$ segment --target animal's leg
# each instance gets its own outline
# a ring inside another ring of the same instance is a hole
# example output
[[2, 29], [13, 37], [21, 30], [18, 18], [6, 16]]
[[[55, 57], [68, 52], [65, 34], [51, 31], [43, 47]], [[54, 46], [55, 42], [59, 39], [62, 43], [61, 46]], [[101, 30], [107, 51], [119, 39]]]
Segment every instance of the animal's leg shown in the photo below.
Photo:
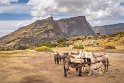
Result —
[[106, 64], [106, 73], [108, 70], [108, 65], [110, 64]]
[[59, 59], [57, 59], [57, 64], [59, 64]]
[[78, 67], [78, 72], [79, 74], [77, 75], [82, 76], [81, 73], [82, 73], [81, 69], [82, 71], [82, 67]]
[[107, 58], [107, 70], [108, 72], [108, 67], [110, 64], [109, 65], [109, 60]]
[[89, 76], [91, 76], [93, 71], [91, 69], [88, 75]]
[[103, 61], [102, 62], [104, 66], [104, 71], [108, 70], [107, 69], [106, 61], [105, 60]]
[[60, 64], [61, 62], [61, 57], [60, 59]]
[[56, 63], [56, 59], [54, 59], [55, 65]]
[[99, 68], [98, 71], [99, 74], [102, 75], [103, 75], [102, 68]]
[[68, 68], [67, 73], [70, 74], [70, 69], [69, 70]]
[[78, 68], [76, 68], [76, 73], [78, 70]]
[[65, 66], [65, 62], [64, 64], [64, 77], [67, 77], [67, 70]]
[[91, 64], [90, 69], [88, 76], [91, 76], [93, 74], [93, 70], [95, 70], [91, 67], [93, 66]]

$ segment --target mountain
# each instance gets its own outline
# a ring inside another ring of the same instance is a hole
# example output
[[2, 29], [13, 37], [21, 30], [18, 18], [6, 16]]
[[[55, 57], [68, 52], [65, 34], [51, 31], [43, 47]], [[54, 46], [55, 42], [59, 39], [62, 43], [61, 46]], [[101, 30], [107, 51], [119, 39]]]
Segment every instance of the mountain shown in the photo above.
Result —
[[118, 32], [123, 32], [124, 30], [124, 23], [121, 23], [117, 24], [107, 25], [101, 26], [97, 26], [93, 27], [93, 30], [96, 32], [94, 33], [107, 34], [112, 34]]
[[50, 17], [42, 20], [38, 20], [35, 22], [26, 26], [22, 27], [15, 31], [1, 38], [0, 39], [0, 48], [4, 48], [19, 49], [20, 47], [27, 46], [25, 47], [37, 46], [39, 43], [40, 42], [44, 40], [54, 40], [59, 39], [65, 37], [69, 37], [83, 35], [95, 35], [95, 34], [90, 25], [86, 20], [85, 16], [80, 16], [76, 17], [68, 18], [66, 19], [54, 20], [53, 17]]
[[92, 30], [91, 26], [86, 20], [85, 16], [80, 16], [76, 17], [64, 19], [57, 20], [56, 22], [58, 25], [58, 27], [62, 32], [63, 33], [68, 37], [76, 36], [85, 35], [94, 35], [94, 31]]

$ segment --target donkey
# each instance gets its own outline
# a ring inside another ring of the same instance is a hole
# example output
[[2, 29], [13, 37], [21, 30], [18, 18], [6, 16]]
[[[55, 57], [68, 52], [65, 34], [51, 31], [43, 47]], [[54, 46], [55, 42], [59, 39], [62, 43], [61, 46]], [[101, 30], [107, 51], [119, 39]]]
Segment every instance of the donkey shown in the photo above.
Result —
[[61, 57], [58, 52], [55, 54], [54, 55], [54, 60], [55, 64], [60, 64], [61, 62]]
[[78, 75], [81, 76], [82, 70], [82, 65], [84, 64], [80, 63], [75, 63], [71, 62], [71, 59], [69, 59], [73, 56], [69, 56], [68, 52], [67, 54], [65, 54], [63, 59], [64, 71], [64, 75], [66, 78], [68, 73], [69, 75], [70, 69], [69, 68], [71, 67], [76, 69], [76, 72], [78, 72]]

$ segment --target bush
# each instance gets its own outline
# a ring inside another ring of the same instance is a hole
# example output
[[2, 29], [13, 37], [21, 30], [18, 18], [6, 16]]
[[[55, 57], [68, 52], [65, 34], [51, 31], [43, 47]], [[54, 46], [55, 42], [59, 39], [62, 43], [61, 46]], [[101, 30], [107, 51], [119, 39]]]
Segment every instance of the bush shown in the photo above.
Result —
[[97, 46], [101, 44], [100, 43], [96, 43]]
[[92, 39], [92, 37], [87, 37], [87, 39]]
[[23, 45], [21, 45], [17, 47], [17, 50], [25, 50], [29, 48], [30, 47]]
[[69, 41], [65, 38], [60, 38], [62, 39], [57, 40], [57, 46], [60, 47], [68, 47], [69, 45], [70, 44], [66, 42]]
[[46, 46], [43, 46], [35, 48], [36, 51], [41, 51], [44, 52], [42, 51], [52, 52], [52, 49]]
[[81, 40], [81, 38], [77, 38], [74, 40]]
[[32, 46], [28, 49], [33, 50], [37, 47], [33, 46]]
[[84, 46], [81, 44], [77, 45], [74, 45], [73, 49], [84, 49]]
[[57, 43], [52, 43], [52, 47], [57, 47]]
[[[84, 45], [87, 46], [96, 46], [93, 44], [86, 44], [88, 45]], [[99, 44], [99, 43], [98, 42], [98, 44]]]
[[111, 46], [109, 45], [104, 48], [106, 49], [116, 49], [115, 46]]
[[11, 48], [1, 48], [0, 51], [13, 51], [13, 49]]
[[49, 41], [43, 41], [41, 42], [40, 42], [39, 46], [42, 46], [53, 47], [53, 44]]
[[68, 47], [69, 45], [69, 44], [65, 42], [61, 42], [56, 45], [59, 47]]
[[65, 38], [60, 38], [62, 39], [57, 40], [57, 44], [58, 43], [69, 41]]
[[123, 38], [120, 38], [119, 42], [118, 40], [119, 43], [124, 45], [124, 37], [122, 37]]

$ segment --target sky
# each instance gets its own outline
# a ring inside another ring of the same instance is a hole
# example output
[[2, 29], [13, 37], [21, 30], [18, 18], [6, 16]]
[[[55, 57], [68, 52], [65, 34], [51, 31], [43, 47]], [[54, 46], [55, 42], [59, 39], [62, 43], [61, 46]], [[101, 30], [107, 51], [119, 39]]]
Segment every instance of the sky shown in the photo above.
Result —
[[0, 37], [12, 32], [22, 26], [28, 25], [29, 24], [37, 20], [38, 20], [52, 16], [56, 19], [66, 18], [78, 16], [86, 16], [86, 18], [91, 25], [94, 26], [106, 25], [120, 23], [124, 23], [124, 0], [0, 0]]

